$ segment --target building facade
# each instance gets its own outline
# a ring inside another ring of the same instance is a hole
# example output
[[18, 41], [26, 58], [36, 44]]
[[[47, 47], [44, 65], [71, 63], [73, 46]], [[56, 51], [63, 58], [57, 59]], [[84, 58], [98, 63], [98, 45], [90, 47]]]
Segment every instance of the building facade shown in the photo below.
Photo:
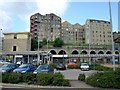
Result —
[[92, 44], [111, 44], [112, 43], [111, 32], [112, 32], [111, 29], [111, 25], [109, 21], [100, 20], [88, 19], [87, 21], [86, 19], [85, 28], [85, 33], [86, 37], [85, 35], [86, 41], [86, 43], [89, 44], [89, 43]]
[[50, 14], [42, 15], [38, 13], [35, 14], [30, 17], [30, 31], [32, 34], [32, 38], [37, 39], [38, 37], [41, 42], [44, 38], [46, 38], [50, 41], [54, 41], [56, 38], [61, 37], [60, 33], [61, 35], [61, 18], [58, 16], [52, 13]]
[[84, 26], [81, 25], [77, 23], [76, 24], [72, 24], [66, 21], [62, 23], [62, 38], [65, 43], [85, 43], [85, 33]]
[[31, 49], [31, 34], [28, 32], [20, 32], [18, 33], [3, 33], [4, 35], [3, 50], [5, 52], [7, 52], [20, 51], [18, 52], [23, 51], [30, 51]]
[[2, 33], [2, 29], [0, 29], [0, 52], [2, 52], [3, 48], [3, 38]]

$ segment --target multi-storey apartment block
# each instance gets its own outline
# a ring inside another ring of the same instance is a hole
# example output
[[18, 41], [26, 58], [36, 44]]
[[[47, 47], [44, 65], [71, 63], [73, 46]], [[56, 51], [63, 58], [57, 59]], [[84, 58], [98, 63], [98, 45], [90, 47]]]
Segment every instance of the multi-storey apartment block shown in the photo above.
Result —
[[18, 33], [4, 33], [4, 38], [3, 47], [3, 51], [9, 52], [16, 51], [30, 51], [31, 49], [31, 34], [28, 32], [20, 32]]
[[72, 24], [66, 21], [62, 23], [61, 22], [61, 18], [58, 16], [52, 13], [50, 14], [42, 15], [38, 13], [35, 14], [30, 17], [30, 31], [32, 34], [32, 38], [37, 39], [38, 37], [41, 42], [44, 39], [42, 38], [46, 38], [50, 41], [54, 41], [57, 37], [61, 37], [64, 41], [66, 43], [83, 43], [90, 44], [88, 43], [93, 44], [110, 44], [112, 43], [111, 32], [112, 32], [111, 29], [111, 25], [109, 21], [99, 20], [91, 19], [87, 19], [85, 24], [83, 25], [77, 24], [79, 23], [73, 24]]
[[65, 43], [85, 43], [85, 33], [84, 26], [81, 25], [77, 23], [75, 24], [74, 25], [66, 21], [62, 23], [62, 37]]
[[39, 38], [41, 38], [38, 40], [42, 41], [44, 37], [45, 38], [46, 38], [50, 41], [54, 41], [56, 38], [62, 36], [60, 35], [61, 33], [61, 18], [56, 15], [52, 13], [50, 14], [42, 15], [38, 13], [35, 14], [30, 17], [30, 31], [32, 34], [32, 38], [36, 39]]
[[111, 44], [112, 43], [111, 32], [111, 25], [109, 21], [100, 20], [88, 19], [87, 21], [86, 19], [85, 29], [86, 33], [85, 31], [86, 37], [85, 36], [86, 39], [86, 43], [95, 44]]

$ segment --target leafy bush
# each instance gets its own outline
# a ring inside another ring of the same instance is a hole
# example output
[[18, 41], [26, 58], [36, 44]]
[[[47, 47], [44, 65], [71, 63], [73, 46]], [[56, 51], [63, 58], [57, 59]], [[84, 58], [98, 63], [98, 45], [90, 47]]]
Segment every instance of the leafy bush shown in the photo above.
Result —
[[98, 73], [90, 76], [90, 77], [87, 78], [87, 83], [91, 85], [96, 87], [109, 88], [120, 88], [120, 76], [117, 74], [116, 73], [118, 72], [114, 71], [116, 72], [112, 71], [110, 72]]
[[79, 74], [78, 79], [78, 80], [83, 81], [85, 81], [85, 74]]
[[58, 86], [62, 86], [64, 79], [63, 78], [55, 77], [53, 79], [52, 85]]
[[62, 86], [71, 86], [69, 80], [65, 80], [65, 78], [62, 83]]
[[37, 80], [37, 84], [39, 85], [46, 86], [52, 84], [52, 78], [53, 78], [52, 74], [45, 73], [42, 73], [38, 74], [36, 78]]
[[22, 74], [22, 81], [25, 82], [29, 82], [34, 80], [34, 74], [30, 72], [28, 73], [26, 73]]
[[2, 73], [2, 82], [4, 83], [8, 83], [9, 81], [8, 82], [9, 74], [8, 72], [4, 72], [6, 73]]
[[108, 71], [112, 70], [112, 68], [106, 67], [99, 64], [92, 64], [91, 66], [90, 64], [90, 69], [93, 70], [103, 71], [107, 71], [110, 70]]
[[53, 78], [56, 77], [60, 78], [64, 78], [64, 77], [59, 71], [57, 74], [56, 72], [53, 76]]
[[19, 73], [15, 73], [11, 72], [13, 73], [9, 73], [8, 82], [11, 83], [15, 83], [16, 84], [20, 82], [21, 81], [20, 76], [21, 78], [21, 74]]

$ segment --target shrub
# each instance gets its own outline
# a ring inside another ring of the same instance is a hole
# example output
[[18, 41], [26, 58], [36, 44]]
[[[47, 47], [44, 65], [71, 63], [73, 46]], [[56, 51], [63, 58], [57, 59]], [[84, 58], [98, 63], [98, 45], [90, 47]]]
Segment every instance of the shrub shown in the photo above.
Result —
[[64, 79], [63, 78], [55, 77], [53, 79], [52, 85], [58, 86], [62, 86]]
[[13, 73], [9, 73], [8, 82], [11, 83], [15, 83], [16, 84], [20, 82], [21, 81], [20, 76], [21, 78], [21, 74], [19, 73], [15, 73], [11, 72]]
[[4, 83], [8, 83], [8, 80], [10, 73], [6, 72], [4, 73], [2, 73], [2, 82]]
[[83, 81], [85, 81], [85, 74], [79, 74], [78, 79], [78, 80]]
[[120, 88], [120, 84], [119, 81], [120, 83], [119, 79], [120, 81], [120, 76], [116, 74], [114, 74], [116, 73], [112, 71], [112, 72], [96, 73], [98, 74], [91, 75], [91, 76], [87, 78], [87, 83], [91, 85], [96, 87], [109, 88]]
[[53, 76], [52, 74], [43, 73], [39, 73], [41, 74], [38, 74], [36, 78], [37, 80], [37, 84], [39, 85], [46, 86], [52, 84], [52, 80]]
[[71, 86], [69, 80], [65, 80], [65, 78], [62, 83], [62, 86]]
[[99, 64], [92, 64], [91, 66], [90, 64], [90, 69], [93, 70], [103, 71], [107, 71], [110, 70], [108, 71], [112, 70], [112, 68], [106, 67]]
[[60, 78], [64, 78], [64, 76], [59, 72], [54, 74], [53, 73], [53, 78], [56, 77]]
[[25, 82], [29, 82], [34, 80], [34, 74], [30, 72], [28, 73], [26, 73], [22, 74], [22, 81]]

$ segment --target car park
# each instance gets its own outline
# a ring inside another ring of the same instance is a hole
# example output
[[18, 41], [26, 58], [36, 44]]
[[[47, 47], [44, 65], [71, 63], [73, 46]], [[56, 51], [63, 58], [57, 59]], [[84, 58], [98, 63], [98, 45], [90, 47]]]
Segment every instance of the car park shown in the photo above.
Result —
[[52, 66], [47, 64], [41, 64], [43, 65], [39, 65], [37, 69], [33, 72], [34, 74], [43, 73], [54, 73], [54, 70]]
[[82, 70], [89, 70], [89, 64], [87, 63], [81, 63], [80, 68]]
[[34, 65], [30, 64], [23, 64], [19, 66], [19, 67], [14, 70], [13, 71], [13, 72], [22, 73], [32, 72], [36, 69]]
[[4, 72], [2, 73], [7, 72], [11, 72], [19, 66], [15, 64], [6, 64], [4, 65], [0, 68], [0, 72]]

